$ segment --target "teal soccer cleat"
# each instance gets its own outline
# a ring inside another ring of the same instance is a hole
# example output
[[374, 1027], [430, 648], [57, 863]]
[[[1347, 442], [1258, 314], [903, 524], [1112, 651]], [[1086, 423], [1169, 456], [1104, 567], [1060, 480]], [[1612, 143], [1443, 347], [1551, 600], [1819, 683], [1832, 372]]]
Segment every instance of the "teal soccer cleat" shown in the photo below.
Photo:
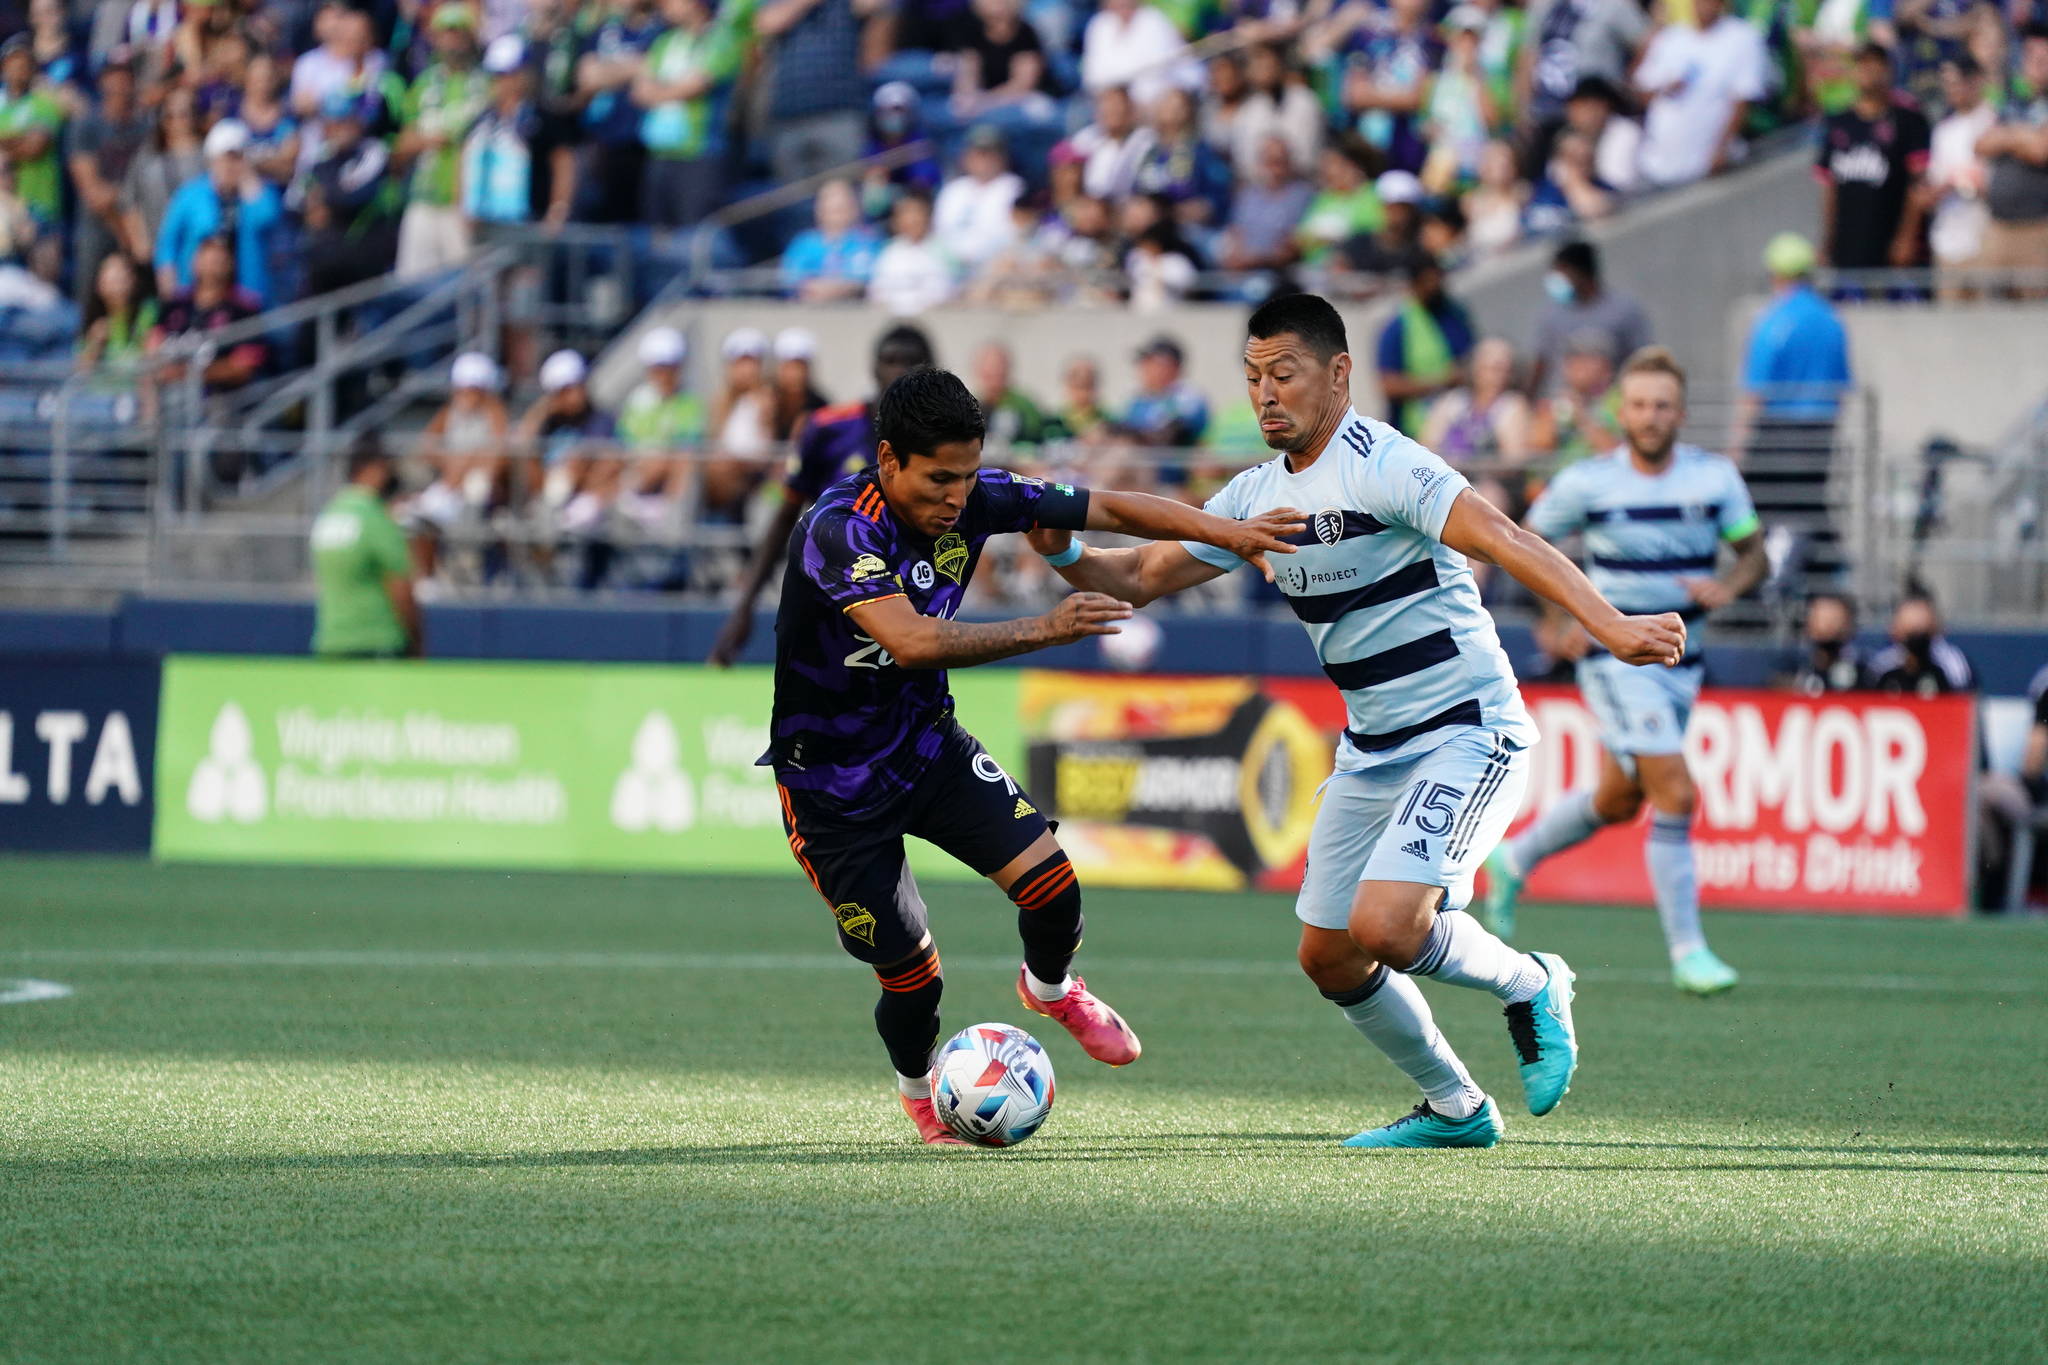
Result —
[[1483, 868], [1486, 874], [1486, 890], [1477, 907], [1477, 916], [1482, 925], [1504, 941], [1511, 941], [1515, 930], [1515, 910], [1525, 877], [1510, 870], [1504, 843], [1495, 848], [1484, 861]]
[[1532, 953], [1549, 975], [1544, 988], [1530, 1001], [1507, 1005], [1504, 1012], [1515, 1049], [1529, 1112], [1539, 1117], [1550, 1113], [1567, 1093], [1577, 1065], [1578, 1050], [1571, 1012], [1574, 975], [1562, 958], [1552, 953]]
[[1673, 966], [1673, 982], [1680, 991], [1704, 997], [1721, 993], [1733, 988], [1739, 981], [1738, 973], [1708, 948], [1703, 946], [1684, 955]]
[[1497, 1145], [1505, 1130], [1496, 1104], [1488, 1096], [1477, 1111], [1464, 1119], [1453, 1119], [1437, 1113], [1425, 1102], [1406, 1115], [1384, 1126], [1366, 1130], [1344, 1141], [1341, 1145], [1348, 1148], [1403, 1149], [1448, 1148], [1483, 1148]]

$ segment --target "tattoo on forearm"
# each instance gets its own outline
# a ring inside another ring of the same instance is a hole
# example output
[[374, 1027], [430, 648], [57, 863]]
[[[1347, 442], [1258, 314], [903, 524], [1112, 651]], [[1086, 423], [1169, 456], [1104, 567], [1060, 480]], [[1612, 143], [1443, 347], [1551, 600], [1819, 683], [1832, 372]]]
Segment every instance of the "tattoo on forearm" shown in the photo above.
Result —
[[933, 619], [935, 655], [932, 666], [946, 668], [971, 666], [1027, 652], [1044, 644], [1041, 621], [1037, 618], [1022, 618], [1014, 620], [990, 623], [966, 623]]

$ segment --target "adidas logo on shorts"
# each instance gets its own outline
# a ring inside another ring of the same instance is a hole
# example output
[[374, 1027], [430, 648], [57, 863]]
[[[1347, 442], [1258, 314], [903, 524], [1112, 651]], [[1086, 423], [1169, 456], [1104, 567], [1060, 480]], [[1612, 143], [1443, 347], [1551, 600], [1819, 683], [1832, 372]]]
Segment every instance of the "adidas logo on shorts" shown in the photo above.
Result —
[[1401, 851], [1411, 856], [1424, 860], [1429, 860], [1430, 854], [1426, 840], [1418, 838], [1402, 846]]

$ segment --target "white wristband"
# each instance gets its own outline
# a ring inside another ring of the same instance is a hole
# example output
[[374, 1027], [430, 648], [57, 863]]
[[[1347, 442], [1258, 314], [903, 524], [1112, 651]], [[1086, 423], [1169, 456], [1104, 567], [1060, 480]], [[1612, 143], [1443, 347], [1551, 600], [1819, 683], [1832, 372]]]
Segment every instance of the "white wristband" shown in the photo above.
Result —
[[1072, 539], [1067, 549], [1056, 554], [1042, 556], [1050, 566], [1057, 569], [1069, 566], [1078, 561], [1086, 551], [1086, 546], [1077, 539]]

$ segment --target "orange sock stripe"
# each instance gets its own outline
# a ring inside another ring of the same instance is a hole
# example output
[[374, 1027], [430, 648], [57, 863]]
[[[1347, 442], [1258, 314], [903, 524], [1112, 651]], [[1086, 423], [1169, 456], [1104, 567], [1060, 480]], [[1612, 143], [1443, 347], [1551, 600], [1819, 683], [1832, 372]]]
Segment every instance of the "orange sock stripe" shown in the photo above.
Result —
[[1042, 907], [1077, 883], [1077, 877], [1070, 868], [1064, 877], [1045, 887], [1028, 899], [1016, 902], [1021, 908], [1034, 910]]
[[1063, 872], [1072, 872], [1072, 866], [1070, 861], [1063, 861], [1028, 883], [1013, 888], [1012, 899], [1020, 903], [1036, 894], [1039, 889], [1056, 878]]
[[885, 977], [877, 973], [878, 979], [885, 990], [900, 993], [911, 991], [919, 988], [939, 975], [940, 963], [937, 954], [933, 953], [905, 972], [893, 977]]

